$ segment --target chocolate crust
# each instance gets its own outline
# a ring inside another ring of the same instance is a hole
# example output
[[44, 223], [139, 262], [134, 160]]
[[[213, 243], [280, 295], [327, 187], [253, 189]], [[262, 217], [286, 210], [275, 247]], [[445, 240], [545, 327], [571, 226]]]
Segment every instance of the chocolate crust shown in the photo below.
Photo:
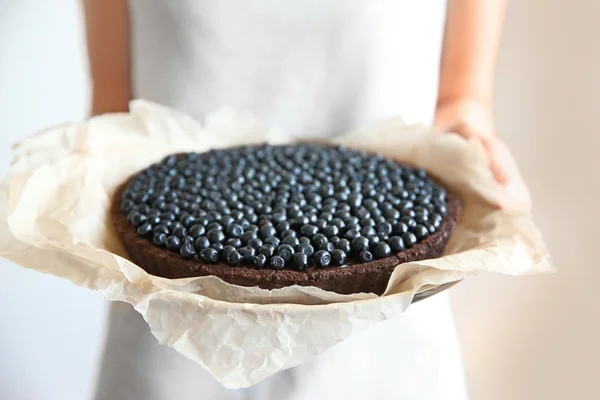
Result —
[[249, 287], [257, 286], [264, 289], [275, 289], [293, 285], [312, 286], [341, 294], [366, 293], [382, 294], [387, 286], [390, 277], [396, 266], [402, 263], [434, 258], [441, 256], [446, 244], [459, 222], [461, 209], [460, 201], [452, 193], [447, 195], [447, 213], [437, 231], [412, 247], [393, 256], [367, 263], [356, 264], [345, 267], [312, 268], [306, 271], [262, 269], [241, 266], [235, 267], [224, 264], [205, 264], [198, 260], [185, 260], [176, 253], [155, 246], [147, 239], [139, 236], [120, 209], [122, 194], [128, 182], [124, 182], [116, 192], [112, 201], [110, 212], [111, 221], [131, 260], [150, 274], [172, 279], [214, 275], [231, 284]]

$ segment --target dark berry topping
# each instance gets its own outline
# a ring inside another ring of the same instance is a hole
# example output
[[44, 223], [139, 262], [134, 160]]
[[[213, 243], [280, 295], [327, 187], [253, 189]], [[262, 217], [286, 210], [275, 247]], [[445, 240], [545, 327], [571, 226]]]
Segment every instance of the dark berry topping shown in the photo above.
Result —
[[131, 180], [123, 192], [120, 208], [135, 231], [154, 245], [176, 252], [183, 258], [213, 263], [218, 262], [262, 268], [295, 268], [301, 270], [315, 266], [338, 266], [388, 257], [413, 246], [439, 229], [447, 213], [445, 189], [431, 180], [423, 170], [401, 165], [378, 155], [370, 155], [343, 147], [332, 147], [309, 144], [294, 144], [280, 146], [262, 145], [241, 147], [198, 153], [172, 155], [142, 171]]

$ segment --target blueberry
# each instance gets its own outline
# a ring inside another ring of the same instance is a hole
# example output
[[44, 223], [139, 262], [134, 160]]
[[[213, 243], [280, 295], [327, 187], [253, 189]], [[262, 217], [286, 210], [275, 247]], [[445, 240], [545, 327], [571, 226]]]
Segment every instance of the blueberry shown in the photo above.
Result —
[[338, 249], [336, 249], [331, 252], [331, 258], [332, 264], [337, 265], [344, 265], [346, 261], [347, 257], [346, 253], [342, 250]]
[[225, 235], [222, 230], [218, 229], [212, 229], [207, 232], [206, 236], [211, 243], [215, 243], [224, 241], [225, 239]]
[[326, 236], [322, 234], [317, 234], [313, 236], [311, 241], [314, 247], [315, 246], [317, 248], [323, 244], [328, 242], [328, 240]]
[[243, 244], [247, 244], [250, 240], [257, 238], [257, 236], [256, 232], [250, 230], [246, 230], [240, 235], [239, 236], [240, 239]]
[[229, 252], [226, 259], [227, 263], [231, 265], [236, 265], [240, 263], [242, 259], [242, 257], [238, 251], [236, 250], [232, 250], [234, 251]]
[[414, 234], [410, 232], [407, 232], [401, 235], [401, 236], [404, 242], [405, 247], [408, 248], [412, 247], [413, 245], [417, 243], [417, 238]]
[[429, 217], [427, 214], [423, 213], [417, 213], [414, 218], [416, 223], [424, 225], [425, 224], [429, 221]]
[[142, 236], [146, 236], [152, 233], [153, 229], [152, 225], [150, 223], [146, 222], [145, 222], [136, 229], [137, 233]]
[[273, 256], [270, 261], [270, 265], [275, 269], [280, 270], [284, 268], [285, 266], [285, 260], [280, 256]]
[[195, 240], [195, 247], [198, 253], [199, 252], [202, 251], [201, 250], [210, 246], [210, 242], [208, 238], [205, 236], [201, 236]]
[[259, 236], [263, 241], [267, 238], [273, 237], [277, 234], [276, 230], [273, 226], [269, 225], [263, 225], [259, 230]]
[[204, 261], [208, 263], [215, 263], [217, 262], [219, 257], [218, 252], [216, 249], [208, 247], [200, 251], [200, 258]]
[[267, 258], [265, 255], [261, 254], [258, 254], [253, 257], [252, 262], [255, 268], [260, 269], [264, 268], [267, 260]]
[[417, 240], [421, 240], [429, 235], [429, 231], [426, 226], [420, 224], [415, 226], [415, 227], [411, 229], [412, 233], [416, 236]]
[[330, 225], [332, 225], [337, 226], [340, 230], [344, 228], [345, 228], [345, 224], [343, 220], [340, 218], [334, 218], [330, 221]]
[[315, 222], [315, 226], [320, 230], [322, 230], [327, 226], [327, 222], [326, 221], [321, 219], [317, 219]]
[[306, 237], [300, 237], [299, 242], [301, 244], [311, 244], [311, 239]]
[[312, 245], [304, 243], [298, 245], [297, 250], [300, 253], [310, 256], [314, 253], [314, 249]]
[[389, 235], [392, 231], [392, 225], [387, 222], [382, 222], [378, 224], [377, 224], [375, 230], [376, 228], [377, 233], [384, 233]]
[[360, 232], [362, 237], [363, 236], [368, 237], [371, 236], [376, 235], [377, 232], [373, 226], [365, 226]]
[[283, 244], [279, 246], [277, 250], [277, 254], [282, 257], [285, 261], [290, 261], [294, 253], [294, 248], [291, 246], [287, 244]]
[[317, 226], [306, 224], [307, 225], [303, 225], [300, 229], [300, 231], [302, 235], [307, 237], [311, 237], [318, 233], [319, 229]]
[[405, 248], [404, 242], [401, 236], [394, 236], [390, 238], [389, 237], [388, 243], [392, 252], [394, 253], [398, 253], [404, 250]]
[[328, 251], [324, 250], [320, 250], [315, 253], [314, 257], [315, 265], [320, 267], [324, 267], [328, 266], [331, 262], [331, 255]]
[[272, 257], [275, 251], [275, 247], [273, 245], [267, 244], [263, 244], [263, 245], [259, 247], [258, 252], [260, 254], [262, 254], [266, 256], [267, 257]]
[[361, 233], [356, 230], [352, 229], [347, 231], [344, 236], [345, 239], [352, 240], [356, 238], [362, 236], [359, 234]]
[[352, 252], [355, 254], [358, 254], [363, 251], [369, 249], [369, 241], [366, 237], [362, 236], [358, 236], [352, 240], [350, 247]]
[[225, 245], [229, 245], [232, 246], [237, 249], [238, 248], [242, 247], [243, 243], [242, 242], [239, 238], [230, 238], [224, 241]]
[[297, 237], [297, 235], [296, 231], [292, 230], [293, 229], [288, 229], [281, 233], [281, 237], [283, 238], [290, 237]]
[[182, 226], [179, 226], [173, 229], [173, 234], [181, 239], [185, 236], [187, 235], [187, 230], [186, 228]]
[[212, 222], [206, 225], [206, 231], [213, 230], [221, 230], [224, 228], [217, 222]]
[[307, 255], [303, 253], [296, 253], [295, 255], [294, 253], [292, 260], [297, 269], [302, 270], [303, 270], [307, 267], [308, 263], [308, 255]]
[[392, 225], [392, 233], [396, 235], [399, 235], [408, 231], [408, 226], [406, 223], [402, 222], [398, 222]]
[[251, 259], [251, 257], [255, 256], [256, 252], [257, 251], [253, 248], [249, 246], [245, 246], [237, 250], [242, 257], [242, 259], [247, 261], [247, 260]]
[[298, 238], [291, 236], [286, 236], [288, 237], [284, 237], [281, 242], [282, 245], [289, 245], [293, 247], [294, 248], [299, 245], [299, 241]]
[[274, 236], [270, 236], [263, 240], [264, 245], [265, 244], [269, 244], [275, 247], [279, 246], [280, 242], [280, 239]]
[[171, 250], [172, 251], [179, 251], [179, 250], [181, 246], [181, 241], [178, 237], [174, 236], [170, 236], [167, 238], [166, 245], [167, 249]]
[[380, 259], [385, 258], [391, 256], [391, 250], [390, 246], [386, 243], [385, 242], [382, 242], [378, 243], [373, 251], [373, 254], [375, 258]]
[[220, 220], [219, 222], [221, 226], [226, 227], [227, 227], [235, 222], [235, 219], [230, 215], [224, 215]]
[[369, 242], [369, 247], [372, 251], [381, 241], [381, 239], [380, 237], [376, 235], [371, 235], [373, 236], [368, 236], [367, 238]]
[[226, 233], [229, 238], [237, 238], [241, 236], [244, 234], [244, 230], [241, 225], [237, 224], [231, 224], [226, 227]]
[[387, 241], [389, 239], [389, 235], [385, 233], [379, 233], [378, 232], [377, 237], [379, 237], [380, 241]]
[[334, 251], [335, 247], [334, 243], [326, 242], [324, 243], [322, 243], [318, 248], [318, 250], [324, 250], [330, 252], [330, 253]]
[[190, 227], [188, 232], [190, 236], [191, 236], [196, 239], [197, 238], [205, 234], [206, 231], [204, 226], [200, 225], [201, 224], [197, 224]]
[[206, 219], [210, 222], [215, 222], [219, 221], [222, 217], [220, 213], [216, 211], [208, 211], [206, 215]]
[[345, 252], [346, 253], [350, 253], [351, 249], [351, 247], [350, 242], [346, 239], [340, 239], [335, 245], [336, 248], [341, 250]]
[[376, 224], [372, 217], [371, 219], [370, 217], [368, 218], [361, 219], [360, 224], [361, 226], [366, 227], [372, 227], [376, 225]]
[[153, 239], [153, 243], [156, 245], [160, 247], [164, 247], [166, 245], [167, 239], [167, 235], [164, 233], [158, 233], [154, 235]]
[[339, 234], [340, 230], [336, 225], [326, 225], [322, 230], [324, 235], [329, 238], [335, 236], [336, 236]]
[[208, 221], [206, 218], [202, 217], [196, 219], [196, 224], [198, 224], [203, 226], [207, 226], [209, 222]]
[[135, 227], [138, 227], [143, 223], [145, 222], [147, 218], [146, 215], [141, 214], [138, 212], [134, 212], [129, 218], [129, 223]]
[[253, 247], [251, 248], [257, 249], [261, 247], [263, 243], [262, 242], [259, 238], [255, 238], [250, 240], [245, 244], [248, 246]]
[[153, 233], [156, 234], [162, 233], [167, 235], [170, 233], [169, 228], [164, 225], [158, 225], [153, 228]]
[[229, 245], [225, 245], [222, 250], [221, 252], [221, 256], [226, 259], [230, 252], [235, 250], [237, 249], [233, 246]]
[[359, 258], [362, 263], [367, 263], [373, 261], [373, 254], [369, 251], [365, 251], [367, 250], [363, 251], [359, 254]]
[[330, 222], [331, 221], [333, 217], [331, 213], [329, 212], [322, 212], [319, 216], [319, 218], [325, 220], [326, 222]]

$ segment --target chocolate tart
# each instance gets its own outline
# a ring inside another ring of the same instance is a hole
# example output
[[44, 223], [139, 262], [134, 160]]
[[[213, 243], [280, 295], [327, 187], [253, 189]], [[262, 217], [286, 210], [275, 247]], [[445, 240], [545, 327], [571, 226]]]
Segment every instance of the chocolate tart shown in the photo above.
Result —
[[122, 211], [122, 200], [124, 192], [133, 178], [120, 185], [113, 198], [110, 213], [113, 227], [121, 240], [131, 260], [150, 274], [172, 279], [214, 275], [231, 284], [250, 287], [255, 286], [265, 289], [275, 289], [293, 285], [311, 286], [342, 294], [349, 294], [362, 292], [379, 294], [383, 293], [396, 266], [403, 263], [438, 257], [442, 255], [445, 246], [459, 222], [461, 207], [459, 199], [450, 193], [446, 193], [445, 202], [446, 212], [441, 222], [435, 231], [409, 248], [390, 256], [364, 263], [353, 260], [351, 265], [331, 267], [310, 266], [304, 270], [288, 269], [272, 269], [268, 268], [258, 269], [252, 266], [238, 265], [234, 266], [221, 262], [210, 264], [197, 257], [190, 259], [185, 259], [177, 253], [154, 245], [151, 240], [139, 234], [129, 220], [126, 213]]

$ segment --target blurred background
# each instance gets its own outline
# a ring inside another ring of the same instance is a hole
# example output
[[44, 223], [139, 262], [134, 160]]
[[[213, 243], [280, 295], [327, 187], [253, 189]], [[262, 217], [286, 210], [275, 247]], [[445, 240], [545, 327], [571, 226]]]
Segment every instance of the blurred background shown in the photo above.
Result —
[[[593, 0], [534, 0], [510, 3], [497, 71], [496, 110], [498, 130], [513, 150], [533, 194], [535, 218], [551, 250], [558, 274], [517, 279], [493, 275], [471, 279], [451, 289], [473, 400], [600, 398], [596, 377], [600, 348], [600, 324], [595, 320], [600, 313], [600, 294], [596, 289], [600, 274], [594, 255], [600, 217], [599, 197], [600, 103], [600, 2]], [[83, 290], [61, 280], [22, 269], [0, 259], [0, 399], [89, 399], [92, 394], [102, 347], [107, 304], [101, 295]], [[88, 81], [78, 0], [0, 0], [0, 175], [5, 175], [10, 157], [10, 145], [26, 135], [57, 123], [85, 118], [88, 107]]]

